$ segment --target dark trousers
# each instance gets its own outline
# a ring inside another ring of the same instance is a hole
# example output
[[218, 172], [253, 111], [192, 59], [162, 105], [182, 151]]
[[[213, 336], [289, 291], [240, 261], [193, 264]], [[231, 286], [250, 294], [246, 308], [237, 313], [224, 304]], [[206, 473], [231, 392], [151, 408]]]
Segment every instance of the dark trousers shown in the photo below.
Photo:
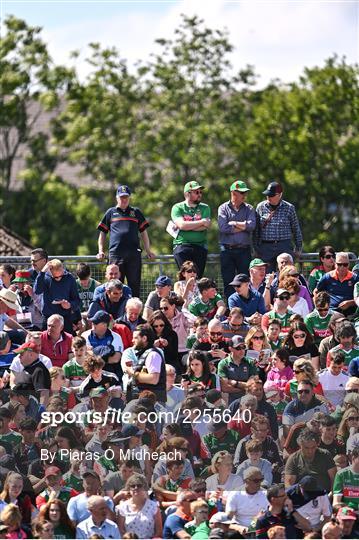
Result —
[[182, 244], [176, 246], [173, 252], [176, 263], [179, 269], [185, 261], [191, 261], [197, 265], [198, 271], [198, 278], [204, 277], [203, 276], [206, 263], [208, 250], [201, 246], [193, 244]]
[[268, 273], [276, 271], [277, 267], [276, 257], [282, 253], [289, 253], [294, 259], [294, 255], [291, 240], [281, 240], [283, 241], [267, 242], [263, 242], [258, 246], [257, 251], [258, 255], [264, 262], [268, 263], [267, 272]]
[[224, 292], [227, 299], [236, 291], [229, 284], [237, 274], [243, 273], [249, 275], [249, 266], [251, 259], [251, 251], [250, 247], [231, 249], [221, 247], [220, 257], [221, 267], [221, 271], [224, 287]]
[[118, 264], [121, 274], [120, 278], [122, 282], [126, 278], [128, 286], [131, 288], [133, 297], [139, 297], [140, 295], [141, 276], [142, 260], [141, 255], [141, 251], [137, 250], [122, 256], [110, 255], [109, 264]]

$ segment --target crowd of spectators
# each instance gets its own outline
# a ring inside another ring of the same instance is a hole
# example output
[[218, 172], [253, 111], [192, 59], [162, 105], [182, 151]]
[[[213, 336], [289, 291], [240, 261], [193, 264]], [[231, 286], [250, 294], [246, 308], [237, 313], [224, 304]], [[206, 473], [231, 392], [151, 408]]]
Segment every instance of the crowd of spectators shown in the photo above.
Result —
[[[1, 265], [0, 316], [0, 538], [196, 538], [359, 538], [359, 362], [358, 331], [359, 281], [358, 264], [351, 269], [349, 255], [325, 245], [319, 252], [320, 263], [310, 273], [308, 281], [297, 269], [292, 253], [278, 253], [276, 269], [257, 255], [249, 258], [243, 271], [228, 277], [223, 295], [211, 277], [191, 259], [180, 261], [177, 282], [173, 276], [159, 275], [148, 297], [140, 299], [122, 280], [121, 267], [112, 261], [106, 268], [104, 284], [92, 278], [90, 266], [80, 262], [74, 276], [59, 259], [50, 259], [43, 248], [32, 250], [30, 270], [16, 269], [9, 264]], [[242, 181], [231, 185], [231, 196], [249, 191]], [[275, 182], [268, 187], [269, 199], [281, 195]], [[191, 252], [177, 244], [176, 257]], [[186, 192], [200, 191], [200, 185], [194, 182]], [[130, 197], [122, 185], [118, 197]], [[299, 248], [300, 232], [295, 221], [295, 233]], [[230, 259], [228, 252], [222, 256], [222, 265]], [[223, 224], [228, 209], [221, 209]], [[247, 219], [256, 221], [252, 211]]]

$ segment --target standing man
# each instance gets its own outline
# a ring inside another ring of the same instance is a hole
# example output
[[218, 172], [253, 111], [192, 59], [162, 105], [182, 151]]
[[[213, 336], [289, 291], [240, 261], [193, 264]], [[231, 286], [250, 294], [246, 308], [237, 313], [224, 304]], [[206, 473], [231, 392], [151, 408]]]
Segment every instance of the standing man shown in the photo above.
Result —
[[254, 245], [259, 257], [268, 264], [267, 272], [275, 271], [277, 255], [285, 252], [293, 255], [292, 242], [292, 236], [295, 244], [294, 252], [295, 256], [300, 256], [303, 242], [301, 230], [295, 208], [292, 204], [282, 199], [283, 189], [280, 183], [276, 182], [271, 182], [263, 193], [268, 199], [259, 203], [256, 209], [257, 215], [257, 225], [254, 237]]
[[110, 231], [109, 250], [109, 263], [114, 263], [118, 265], [120, 270], [122, 279], [125, 276], [134, 296], [138, 297], [140, 293], [141, 269], [141, 251], [138, 233], [140, 233], [147, 255], [151, 259], [155, 258], [155, 254], [151, 251], [149, 238], [147, 231], [149, 224], [140, 210], [129, 205], [130, 199], [131, 191], [127, 185], [120, 185], [117, 190], [117, 206], [109, 208], [106, 212], [98, 226], [99, 233], [98, 242], [98, 251], [97, 258], [101, 260], [105, 258], [105, 242], [106, 234]]
[[37, 248], [31, 251], [31, 253], [30, 258], [32, 267], [33, 268], [29, 269], [31, 276], [31, 281], [35, 281], [37, 276], [39, 273], [47, 263], [48, 259], [48, 254], [45, 249], [39, 248]]
[[171, 218], [178, 230], [178, 234], [174, 240], [174, 258], [179, 269], [185, 261], [189, 260], [195, 263], [198, 268], [198, 278], [202, 278], [204, 271], [208, 252], [207, 241], [207, 231], [211, 224], [210, 214], [210, 209], [208, 205], [201, 202], [203, 186], [196, 181], [186, 182], [184, 189], [184, 201], [176, 204], [172, 207]]
[[221, 270], [225, 294], [227, 298], [235, 291], [229, 284], [233, 279], [235, 275], [241, 273], [248, 274], [249, 265], [251, 258], [251, 233], [255, 230], [256, 222], [256, 216], [254, 208], [245, 202], [246, 198], [247, 192], [250, 191], [245, 182], [239, 180], [231, 184], [230, 191], [230, 201], [222, 204], [218, 209], [218, 227], [220, 234], [219, 240], [220, 246]]

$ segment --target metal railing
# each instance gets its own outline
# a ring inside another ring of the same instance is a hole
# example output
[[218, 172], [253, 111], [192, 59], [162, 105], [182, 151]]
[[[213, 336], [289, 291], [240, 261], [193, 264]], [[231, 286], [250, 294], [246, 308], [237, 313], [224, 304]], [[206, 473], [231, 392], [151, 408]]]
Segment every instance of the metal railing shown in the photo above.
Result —
[[[159, 275], [164, 274], [169, 276], [176, 282], [178, 269], [172, 254], [158, 255], [153, 261], [143, 257], [143, 263], [141, 285], [141, 297], [144, 301], [150, 292], [154, 289], [154, 282]], [[106, 262], [98, 261], [95, 256], [54, 255], [49, 257], [51, 259], [57, 258], [63, 261], [68, 271], [72, 272], [76, 277], [76, 267], [78, 263], [85, 262], [91, 267], [91, 276], [102, 283], [105, 279]], [[218, 286], [219, 291], [223, 294], [223, 284], [220, 266], [220, 257], [219, 253], [208, 254], [205, 275], [215, 280]], [[318, 253], [303, 253], [296, 264], [301, 273], [307, 278], [313, 267], [319, 263]], [[18, 269], [30, 267], [30, 257], [18, 257], [2, 256], [0, 259], [0, 264], [10, 263]], [[349, 254], [352, 264], [358, 263], [358, 256], [352, 252]]]

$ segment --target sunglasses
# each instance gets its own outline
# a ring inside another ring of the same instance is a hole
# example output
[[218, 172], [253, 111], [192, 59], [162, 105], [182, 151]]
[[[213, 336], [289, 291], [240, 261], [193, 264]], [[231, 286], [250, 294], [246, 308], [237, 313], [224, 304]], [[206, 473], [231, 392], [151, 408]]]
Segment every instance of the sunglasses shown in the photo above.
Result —
[[210, 332], [210, 334], [209, 332], [210, 336], [221, 336], [222, 334], [222, 332]]
[[294, 335], [293, 333], [293, 338], [296, 339], [303, 339], [307, 336], [306, 335], [305, 333], [301, 333], [299, 334]]
[[202, 194], [202, 190], [191, 190], [191, 193], [198, 194]]
[[298, 390], [297, 393], [300, 394], [310, 394], [310, 390], [308, 389], [300, 389], [302, 390]]
[[290, 294], [291, 297], [296, 295], [296, 293], [292, 292]]
[[350, 417], [349, 416], [348, 421], [359, 421], [359, 416], [355, 416], [357, 417]]
[[304, 370], [294, 370], [294, 372], [295, 374], [304, 373]]
[[168, 311], [169, 309], [169, 307], [160, 307], [160, 310], [163, 311]]
[[155, 325], [154, 323], [153, 328], [163, 328], [166, 326], [163, 324], [159, 324]]
[[317, 311], [321, 313], [321, 312], [325, 312], [329, 310], [329, 306], [328, 306], [324, 308], [318, 308]]
[[290, 296], [286, 294], [287, 295], [281, 295], [277, 297], [279, 300], [289, 300]]
[[335, 255], [333, 254], [327, 254], [325, 255], [324, 255], [323, 259], [329, 260], [330, 259], [334, 259], [335, 257]]
[[349, 263], [340, 263], [336, 262], [336, 266], [341, 267], [348, 267], [349, 265]]
[[141, 484], [134, 484], [130, 486], [129, 485], [129, 489], [139, 489], [143, 488], [143, 485]]
[[346, 392], [351, 393], [359, 393], [359, 389], [350, 389], [346, 390]]
[[35, 260], [36, 259], [32, 259], [29, 261], [33, 264], [39, 261], [44, 259], [45, 258], [41, 257], [39, 258]]
[[253, 336], [252, 339], [255, 340], [262, 340], [264, 339], [264, 335], [260, 336]]
[[233, 347], [233, 349], [238, 350], [246, 350], [246, 345], [242, 344], [244, 345], [240, 345], [237, 347]]
[[187, 269], [189, 270], [185, 270], [185, 272], [190, 273], [197, 273], [195, 269]]

